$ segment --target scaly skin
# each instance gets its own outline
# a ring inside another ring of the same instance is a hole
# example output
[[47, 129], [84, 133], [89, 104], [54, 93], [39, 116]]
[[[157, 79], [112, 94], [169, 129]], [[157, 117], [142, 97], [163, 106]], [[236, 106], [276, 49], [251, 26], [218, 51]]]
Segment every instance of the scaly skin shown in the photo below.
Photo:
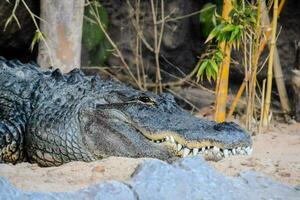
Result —
[[57, 166], [72, 161], [90, 161], [108, 156], [151, 157], [166, 160], [179, 156], [196, 155], [200, 154], [209, 159], [219, 159], [235, 153], [246, 154], [251, 152], [251, 138], [246, 132], [233, 123], [216, 124], [215, 122], [199, 119], [182, 110], [175, 102], [171, 95], [165, 94], [159, 96], [149, 92], [142, 92], [125, 85], [109, 80], [101, 80], [98, 76], [92, 77], [84, 76], [80, 70], [76, 69], [67, 74], [62, 75], [59, 70], [53, 70], [43, 71], [34, 64], [23, 64], [17, 61], [10, 61], [0, 58], [0, 162], [18, 163], [25, 160], [37, 163], [42, 166]]

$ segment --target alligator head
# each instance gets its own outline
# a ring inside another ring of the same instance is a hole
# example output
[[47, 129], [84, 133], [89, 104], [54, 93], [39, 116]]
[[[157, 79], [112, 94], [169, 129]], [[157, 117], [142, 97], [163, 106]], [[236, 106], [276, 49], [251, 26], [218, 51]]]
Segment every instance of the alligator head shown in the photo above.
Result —
[[50, 70], [44, 71], [38, 68], [33, 64], [23, 64], [17, 61], [10, 61], [0, 58], [0, 111], [0, 161], [16, 163], [25, 160], [44, 166], [60, 165], [67, 162], [79, 160], [88, 161], [109, 156], [146, 157], [152, 157], [167, 160], [177, 156], [200, 155], [210, 159], [217, 159], [236, 154], [251, 154], [251, 136], [234, 123], [218, 123], [197, 118], [180, 108], [176, 103], [171, 95], [166, 94], [158, 95], [148, 92], [137, 91], [131, 87], [108, 80], [103, 80], [98, 77], [87, 77], [78, 68], [67, 74], [61, 74], [59, 70]]
[[167, 160], [176, 156], [183, 157], [193, 155], [201, 155], [210, 160], [219, 160], [224, 157], [239, 154], [250, 154], [252, 151], [252, 143], [250, 135], [234, 123], [219, 123], [198, 118], [185, 111], [177, 105], [172, 96], [168, 94], [158, 95], [148, 92], [142, 92], [126, 87], [128, 88], [109, 92], [100, 100], [93, 99], [87, 108], [82, 109], [80, 116], [83, 133], [83, 139], [90, 152], [99, 158], [110, 156], [145, 157], [152, 157]]

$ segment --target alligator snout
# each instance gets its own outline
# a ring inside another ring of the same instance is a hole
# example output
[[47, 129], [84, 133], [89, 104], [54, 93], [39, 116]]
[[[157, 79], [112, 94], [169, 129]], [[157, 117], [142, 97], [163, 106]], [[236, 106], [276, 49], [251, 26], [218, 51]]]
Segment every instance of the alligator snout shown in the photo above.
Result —
[[[167, 111], [160, 113], [159, 121], [154, 119], [158, 118], [154, 112], [149, 117], [149, 115], [137, 118], [136, 127], [146, 138], [152, 142], [170, 149], [176, 156], [183, 157], [200, 155], [210, 160], [219, 160], [225, 157], [236, 155], [248, 155], [252, 153], [252, 143], [250, 135], [236, 124], [232, 122], [217, 123], [203, 119], [197, 118], [186, 112], [179, 110], [174, 113], [175, 107], [170, 115]], [[140, 113], [139, 116], [143, 114]]]
[[205, 141], [206, 142], [199, 143], [199, 146], [203, 146], [201, 147], [197, 147], [191, 148], [186, 145], [187, 144], [182, 144], [179, 142], [175, 140], [176, 136], [175, 137], [171, 134], [170, 134], [166, 136], [161, 140], [150, 140], [153, 142], [159, 144], [168, 146], [172, 148], [177, 156], [183, 157], [192, 156], [197, 156], [199, 155], [205, 157], [206, 159], [213, 160], [219, 160], [230, 156], [239, 155], [249, 155], [251, 154], [253, 150], [251, 146], [242, 146], [244, 147], [239, 146], [235, 148], [221, 148], [218, 146], [222, 146], [221, 143]]

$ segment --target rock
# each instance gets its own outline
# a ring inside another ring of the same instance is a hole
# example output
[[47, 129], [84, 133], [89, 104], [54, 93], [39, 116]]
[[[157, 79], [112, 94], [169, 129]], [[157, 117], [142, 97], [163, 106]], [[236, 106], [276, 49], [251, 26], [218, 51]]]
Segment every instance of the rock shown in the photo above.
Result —
[[[174, 74], [178, 76], [182, 76], [180, 69], [186, 73], [190, 72], [197, 62], [197, 58], [204, 49], [204, 44], [205, 38], [203, 38], [199, 22], [198, 15], [194, 15], [193, 17], [170, 21], [166, 25], [162, 41], [160, 61], [163, 70]], [[0, 39], [0, 55], [9, 58], [17, 58], [23, 61], [35, 60], [37, 52], [31, 53], [29, 49], [35, 30], [32, 20], [21, 2], [17, 10], [17, 16], [22, 26], [21, 30], [14, 21], [5, 32], [3, 31], [4, 25], [12, 10], [15, 0], [10, 0], [11, 4], [6, 1], [0, 1]], [[100, 2], [107, 10], [110, 16], [109, 27], [108, 32], [120, 49], [129, 65], [135, 69], [135, 61], [134, 56], [136, 36], [136, 31], [132, 24], [133, 11], [127, 3], [127, 1], [111, 0], [100, 0]], [[296, 0], [291, 0], [286, 2], [279, 19], [279, 23], [282, 27], [277, 41], [277, 45], [283, 70], [285, 75], [292, 67], [295, 56], [294, 53], [295, 48], [294, 41], [300, 41], [300, 28], [299, 24], [300, 8], [300, 2]], [[170, 17], [177, 17], [199, 11], [206, 1], [190, 0], [191, 1], [179, 0], [165, 1], [165, 16], [171, 13]], [[151, 7], [149, 1], [141, 1], [141, 19], [144, 23], [143, 30], [143, 36], [148, 43], [153, 47], [153, 32]], [[143, 45], [143, 61], [146, 68], [146, 74], [151, 78], [155, 77], [155, 60], [152, 52]], [[231, 64], [231, 77], [235, 77], [235, 80], [243, 81], [244, 76], [244, 69], [242, 65]], [[32, 0], [25, 1], [35, 14], [39, 15], [39, 2]], [[117, 66], [122, 65], [118, 58], [111, 57], [108, 61], [110, 65]], [[83, 61], [88, 59], [89, 56], [85, 49], [82, 51], [83, 66], [88, 63]], [[258, 74], [259, 79], [266, 77], [266, 67], [262, 72]], [[267, 50], [260, 61], [263, 62], [267, 56]], [[134, 7], [134, 0], [129, 0], [130, 4]], [[164, 78], [168, 75], [163, 73]], [[285, 76], [287, 82], [289, 78]]]
[[293, 91], [293, 114], [295, 117], [296, 121], [300, 122], [300, 70], [295, 69], [291, 71], [291, 83]]
[[87, 188], [74, 193], [69, 193], [72, 194], [72, 198], [69, 199], [77, 199], [75, 198], [82, 199], [93, 199], [98, 200], [96, 199], [107, 200], [119, 199], [130, 200], [135, 200], [136, 196], [133, 190], [127, 185], [123, 183], [115, 181], [111, 181], [106, 183], [96, 185], [92, 187]]
[[291, 200], [295, 199], [299, 199], [300, 193], [299, 188], [293, 188], [289, 186], [275, 182], [268, 178], [262, 175], [252, 171], [242, 173], [237, 177], [227, 177], [219, 173], [200, 157], [189, 157], [179, 160], [171, 164], [155, 159], [149, 159], [143, 162], [134, 173], [132, 179], [125, 183], [114, 181], [105, 182], [74, 192], [24, 192], [14, 187], [5, 178], [0, 178], [0, 200], [5, 199], [60, 199], [124, 199], [128, 200], [135, 199], [147, 200], [164, 199], [180, 200], [187, 199], [287, 199]]
[[15, 188], [4, 178], [0, 177], [0, 200], [24, 200], [22, 199], [39, 200], [41, 199], [46, 200], [56, 200], [63, 199], [61, 200], [86, 199], [95, 199], [95, 200], [99, 199], [103, 200], [118, 199], [130, 200], [136, 199], [133, 191], [127, 185], [120, 182], [114, 181], [106, 182], [80, 190], [76, 192], [23, 192]]
[[277, 46], [282, 67], [283, 73], [285, 76], [287, 82], [289, 81], [289, 77], [287, 77], [289, 71], [293, 68], [296, 55], [296, 50], [295, 41], [300, 41], [300, 5], [300, 1], [296, 0], [289, 0], [291, 1], [287, 1], [283, 8], [282, 12], [280, 15], [278, 28], [280, 32], [279, 37], [277, 41]]
[[[162, 75], [164, 80], [169, 79], [173, 78], [163, 71], [182, 77], [182, 71], [185, 73], [189, 73], [195, 66], [198, 60], [197, 56], [204, 46], [204, 39], [201, 32], [201, 28], [199, 22], [199, 15], [197, 14], [191, 17], [187, 17], [182, 19], [174, 20], [167, 22], [164, 28], [160, 52], [160, 65], [162, 69]], [[132, 25], [135, 21], [134, 8], [135, 10], [135, 1], [104, 0], [100, 0], [101, 5], [103, 5], [109, 14], [109, 25], [108, 30], [111, 37], [122, 53], [128, 65], [132, 67], [132, 71], [135, 71], [136, 32], [136, 28]], [[205, 2], [203, 1], [192, 0], [188, 1], [182, 0], [174, 0], [172, 1], [165, 1], [164, 5], [165, 9], [165, 16], [170, 16], [167, 18], [173, 18], [182, 16], [199, 11]], [[153, 20], [150, 1], [141, 1], [140, 12], [140, 25], [142, 36], [147, 43], [153, 48], [154, 40]], [[143, 62], [145, 67], [146, 75], [150, 78], [155, 78], [156, 68], [154, 52], [141, 42], [142, 44]], [[120, 59], [114, 56], [111, 56], [108, 61], [110, 66], [122, 66]], [[159, 4], [158, 9], [158, 20], [161, 20], [160, 6]], [[158, 33], [160, 29], [160, 25], [158, 25]]]
[[[34, 52], [30, 52], [30, 45], [34, 35], [35, 31], [34, 24], [28, 12], [20, 0], [19, 5], [16, 10], [16, 15], [20, 23], [21, 29], [13, 19], [4, 31], [5, 24], [8, 18], [11, 14], [16, 0], [9, 1], [0, 1], [0, 11], [1, 9], [0, 16], [0, 55], [5, 57], [9, 59], [16, 58], [25, 62], [31, 60], [35, 60], [37, 54], [36, 47]], [[39, 1], [29, 0], [25, 0], [28, 6], [34, 14], [39, 15]]]

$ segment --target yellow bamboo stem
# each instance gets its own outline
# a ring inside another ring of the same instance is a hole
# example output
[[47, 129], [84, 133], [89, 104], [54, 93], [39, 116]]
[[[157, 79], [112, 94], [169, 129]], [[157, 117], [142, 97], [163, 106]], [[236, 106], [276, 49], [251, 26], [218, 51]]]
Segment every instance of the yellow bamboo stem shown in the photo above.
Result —
[[[285, 85], [284, 78], [281, 65], [279, 56], [278, 51], [276, 46], [275, 44], [274, 51], [274, 67], [273, 65], [274, 71], [274, 76], [276, 83], [282, 110], [284, 114], [288, 114], [291, 110], [287, 93]], [[268, 27], [270, 26], [270, 21], [269, 16], [267, 12], [267, 7], [265, 3], [263, 3], [264, 10], [266, 10], [263, 13], [263, 19], [262, 21], [265, 26]], [[281, 1], [281, 5], [283, 5], [284, 1]]]
[[246, 81], [244, 80], [239, 89], [237, 94], [232, 103], [230, 109], [228, 113], [227, 118], [230, 118], [231, 117], [233, 113], [235, 108], [236, 108], [237, 104], [245, 89], [246, 85]]
[[[269, 40], [271, 32], [270, 30], [267, 30], [265, 34], [264, 40], [262, 40], [259, 51], [260, 53], [261, 54], [265, 48]], [[281, 0], [280, 5], [278, 7], [278, 17], [282, 11], [284, 5], [286, 0]]]
[[270, 52], [270, 54], [268, 62], [267, 84], [266, 95], [264, 107], [263, 124], [263, 126], [267, 127], [269, 120], [269, 113], [271, 101], [272, 83], [273, 73], [273, 69], [274, 53], [276, 41], [277, 19], [278, 13], [278, 0], [274, 0], [273, 11], [272, 31], [271, 33]]
[[264, 108], [265, 92], [266, 81], [264, 78], [263, 82], [262, 91], [262, 95], [261, 99], [262, 99], [261, 103], [261, 107], [260, 120], [258, 133], [260, 134], [262, 131], [263, 124], [263, 120], [262, 120], [263, 118]]
[[[222, 64], [220, 72], [218, 75], [216, 89], [216, 106], [215, 117], [215, 121], [220, 122], [221, 122], [225, 121], [226, 115], [226, 107], [228, 91], [228, 83], [229, 73], [231, 54], [231, 45], [224, 42], [223, 41], [220, 45], [221, 50], [224, 54], [224, 58]], [[229, 14], [232, 9], [232, 4], [231, 0], [223, 0], [223, 4], [222, 17], [226, 20], [230, 20], [230, 18]]]
[[259, 55], [260, 55], [258, 50], [260, 45], [261, 27], [261, 0], [258, 0], [257, 13], [257, 21], [254, 39], [253, 54], [253, 56], [251, 56], [252, 67], [250, 75], [249, 90], [248, 98], [247, 115], [246, 125], [248, 130], [252, 130], [252, 121], [254, 110], [254, 99], [256, 92], [256, 82], [258, 63]]

